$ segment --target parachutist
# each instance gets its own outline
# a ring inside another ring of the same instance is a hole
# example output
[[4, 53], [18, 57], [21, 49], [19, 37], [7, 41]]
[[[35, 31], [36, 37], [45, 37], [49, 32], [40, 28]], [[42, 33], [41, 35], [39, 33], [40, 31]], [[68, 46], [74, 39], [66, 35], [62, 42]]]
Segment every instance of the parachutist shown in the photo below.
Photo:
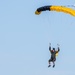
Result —
[[55, 51], [55, 48], [51, 49], [51, 45], [49, 45], [49, 50], [51, 54], [51, 57], [48, 62], [49, 64], [48, 68], [49, 67], [51, 66], [51, 62], [53, 62], [53, 69], [55, 66], [56, 56], [60, 50], [59, 46], [57, 51], [56, 49]]

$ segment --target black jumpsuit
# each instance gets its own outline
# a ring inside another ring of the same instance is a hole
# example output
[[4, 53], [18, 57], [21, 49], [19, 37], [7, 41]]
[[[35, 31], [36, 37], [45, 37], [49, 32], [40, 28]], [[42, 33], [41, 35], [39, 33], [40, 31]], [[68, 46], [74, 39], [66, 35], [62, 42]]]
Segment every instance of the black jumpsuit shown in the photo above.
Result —
[[58, 51], [55, 51], [55, 49], [53, 53], [53, 50], [52, 51], [50, 46], [49, 49], [49, 50], [51, 54], [51, 59], [48, 61], [55, 61], [56, 59], [56, 52], [57, 54], [60, 50], [58, 46]]

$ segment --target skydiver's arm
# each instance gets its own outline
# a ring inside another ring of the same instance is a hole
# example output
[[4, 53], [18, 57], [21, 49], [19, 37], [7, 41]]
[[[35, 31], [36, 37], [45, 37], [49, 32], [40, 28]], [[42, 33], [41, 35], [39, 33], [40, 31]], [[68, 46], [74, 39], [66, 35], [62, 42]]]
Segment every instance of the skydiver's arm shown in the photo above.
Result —
[[59, 53], [60, 49], [58, 46], [58, 51]]
[[51, 42], [49, 45], [49, 50], [51, 53]]
[[60, 50], [60, 49], [58, 46], [58, 50], [56, 52], [57, 54]]
[[61, 45], [57, 44], [58, 48], [58, 53], [60, 50], [59, 46]]
[[49, 51], [51, 51], [51, 46], [49, 46]]

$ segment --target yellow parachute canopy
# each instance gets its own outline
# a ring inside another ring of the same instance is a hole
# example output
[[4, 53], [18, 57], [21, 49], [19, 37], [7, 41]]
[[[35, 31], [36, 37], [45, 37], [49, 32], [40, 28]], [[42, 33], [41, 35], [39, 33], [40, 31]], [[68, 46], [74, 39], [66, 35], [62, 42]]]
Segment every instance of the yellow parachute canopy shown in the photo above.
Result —
[[37, 15], [38, 15], [43, 11], [49, 10], [50, 11], [54, 11], [67, 13], [73, 16], [75, 16], [75, 10], [74, 9], [63, 6], [44, 6], [39, 8], [35, 11], [36, 16]]

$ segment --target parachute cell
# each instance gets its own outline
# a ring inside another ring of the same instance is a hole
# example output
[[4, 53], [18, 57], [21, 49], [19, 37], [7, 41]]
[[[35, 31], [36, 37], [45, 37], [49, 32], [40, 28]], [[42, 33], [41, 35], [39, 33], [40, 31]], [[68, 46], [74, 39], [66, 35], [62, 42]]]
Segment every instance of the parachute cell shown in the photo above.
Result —
[[67, 13], [73, 16], [75, 16], [75, 10], [74, 9], [63, 6], [44, 6], [39, 8], [35, 11], [36, 16], [37, 15], [38, 15], [43, 11], [49, 10], [50, 11], [54, 11]]

